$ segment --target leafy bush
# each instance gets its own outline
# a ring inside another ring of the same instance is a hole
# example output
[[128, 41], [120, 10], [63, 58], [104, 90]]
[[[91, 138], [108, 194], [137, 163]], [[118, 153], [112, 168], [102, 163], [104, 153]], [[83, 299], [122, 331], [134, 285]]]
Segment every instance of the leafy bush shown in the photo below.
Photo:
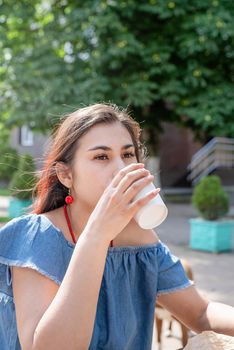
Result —
[[215, 220], [224, 216], [228, 213], [229, 207], [229, 199], [228, 194], [224, 190], [221, 184], [220, 178], [217, 176], [211, 175], [213, 176], [207, 176], [202, 179], [195, 187], [194, 192], [192, 198], [192, 202], [195, 207], [204, 219], [211, 220]]
[[1, 145], [1, 152], [0, 171], [0, 180], [10, 181], [14, 172], [17, 170], [18, 164], [18, 154], [16, 150], [8, 146], [5, 146], [5, 147]]
[[30, 200], [32, 197], [32, 191], [35, 184], [36, 179], [35, 174], [35, 166], [34, 161], [31, 155], [27, 154], [20, 157], [18, 170], [15, 172], [13, 176], [9, 186], [12, 194], [15, 197], [21, 200]]

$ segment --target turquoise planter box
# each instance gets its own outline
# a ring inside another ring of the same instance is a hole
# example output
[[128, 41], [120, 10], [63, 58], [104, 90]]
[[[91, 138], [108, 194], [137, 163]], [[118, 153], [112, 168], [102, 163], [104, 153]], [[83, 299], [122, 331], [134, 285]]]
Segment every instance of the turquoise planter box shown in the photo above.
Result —
[[18, 217], [22, 215], [27, 214], [30, 209], [31, 208], [27, 208], [32, 204], [32, 201], [30, 200], [20, 200], [15, 198], [11, 198], [9, 203], [8, 214], [9, 212], [9, 217], [12, 218]]
[[197, 250], [202, 250], [211, 252], [216, 253], [226, 251], [231, 251], [232, 249], [233, 224], [233, 221], [211, 221], [200, 219], [190, 219], [190, 248]]

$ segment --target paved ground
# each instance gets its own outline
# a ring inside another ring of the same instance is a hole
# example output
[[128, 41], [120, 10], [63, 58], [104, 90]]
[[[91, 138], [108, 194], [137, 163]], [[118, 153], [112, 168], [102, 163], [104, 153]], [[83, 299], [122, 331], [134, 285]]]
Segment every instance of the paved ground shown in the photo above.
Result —
[[[161, 240], [168, 245], [172, 253], [182, 258], [186, 258], [191, 265], [193, 270], [195, 283], [197, 288], [203, 295], [212, 300], [230, 304], [230, 305], [234, 306], [234, 275], [233, 271], [234, 261], [234, 251], [227, 253], [215, 254], [197, 251], [194, 251], [188, 248], [189, 240], [189, 219], [197, 216], [195, 211], [190, 205], [176, 204], [168, 204], [169, 214], [165, 222], [158, 228], [156, 230]], [[167, 323], [165, 326], [163, 334], [162, 346], [161, 350], [175, 350], [181, 347], [180, 336], [180, 329], [178, 326], [177, 322], [174, 322], [172, 331], [173, 337], [165, 337], [165, 330], [167, 330]], [[152, 350], [159, 350], [155, 339], [156, 333], [154, 329]], [[232, 207], [228, 216], [234, 219], [234, 207]]]
[[[189, 236], [189, 218], [196, 217], [196, 213], [190, 205], [176, 204], [168, 204], [169, 214], [166, 220], [156, 231], [163, 242], [167, 244], [173, 254], [188, 260], [192, 267], [197, 288], [204, 295], [212, 300], [227, 303], [234, 306], [234, 275], [233, 271], [234, 261], [234, 250], [228, 253], [216, 254], [194, 251], [188, 248]], [[180, 334], [180, 330], [176, 322], [173, 323], [172, 333], [172, 337], [166, 337], [165, 332], [167, 329], [167, 325], [165, 321], [161, 350], [175, 350], [181, 348]], [[8, 200], [5, 198], [0, 196], [0, 215], [6, 215]], [[154, 327], [152, 350], [158, 350], [158, 346], [156, 342], [156, 332]], [[228, 217], [234, 218], [234, 207], [232, 207]]]

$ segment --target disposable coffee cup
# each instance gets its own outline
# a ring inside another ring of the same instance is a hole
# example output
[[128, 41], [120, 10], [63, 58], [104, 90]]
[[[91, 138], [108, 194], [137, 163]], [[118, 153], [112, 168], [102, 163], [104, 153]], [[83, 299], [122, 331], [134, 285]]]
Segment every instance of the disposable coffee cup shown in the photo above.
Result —
[[[156, 227], [160, 225], [166, 218], [168, 214], [168, 210], [161, 197], [158, 193], [157, 195], [138, 211], [134, 217], [134, 218], [140, 227], [144, 229], [151, 229]], [[155, 188], [154, 184], [152, 182], [146, 186], [135, 196], [134, 201], [146, 196], [149, 192], [151, 192], [156, 189]]]

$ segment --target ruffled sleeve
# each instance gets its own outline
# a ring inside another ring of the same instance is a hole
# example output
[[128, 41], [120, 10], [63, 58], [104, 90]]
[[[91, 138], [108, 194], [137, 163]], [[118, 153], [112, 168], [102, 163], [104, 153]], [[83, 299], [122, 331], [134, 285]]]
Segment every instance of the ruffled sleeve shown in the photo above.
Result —
[[181, 263], [180, 259], [172, 254], [166, 245], [162, 243], [158, 253], [157, 261], [158, 265], [158, 280], [157, 293], [158, 295], [173, 292], [182, 289], [186, 288], [194, 284], [194, 282], [188, 279], [188, 278]]
[[73, 250], [68, 247], [58, 234], [59, 233], [40, 216], [35, 214], [28, 214], [15, 219], [13, 219], [0, 229], [0, 264], [11, 266], [18, 266], [31, 268], [46, 276], [59, 285], [61, 284], [69, 263]]

